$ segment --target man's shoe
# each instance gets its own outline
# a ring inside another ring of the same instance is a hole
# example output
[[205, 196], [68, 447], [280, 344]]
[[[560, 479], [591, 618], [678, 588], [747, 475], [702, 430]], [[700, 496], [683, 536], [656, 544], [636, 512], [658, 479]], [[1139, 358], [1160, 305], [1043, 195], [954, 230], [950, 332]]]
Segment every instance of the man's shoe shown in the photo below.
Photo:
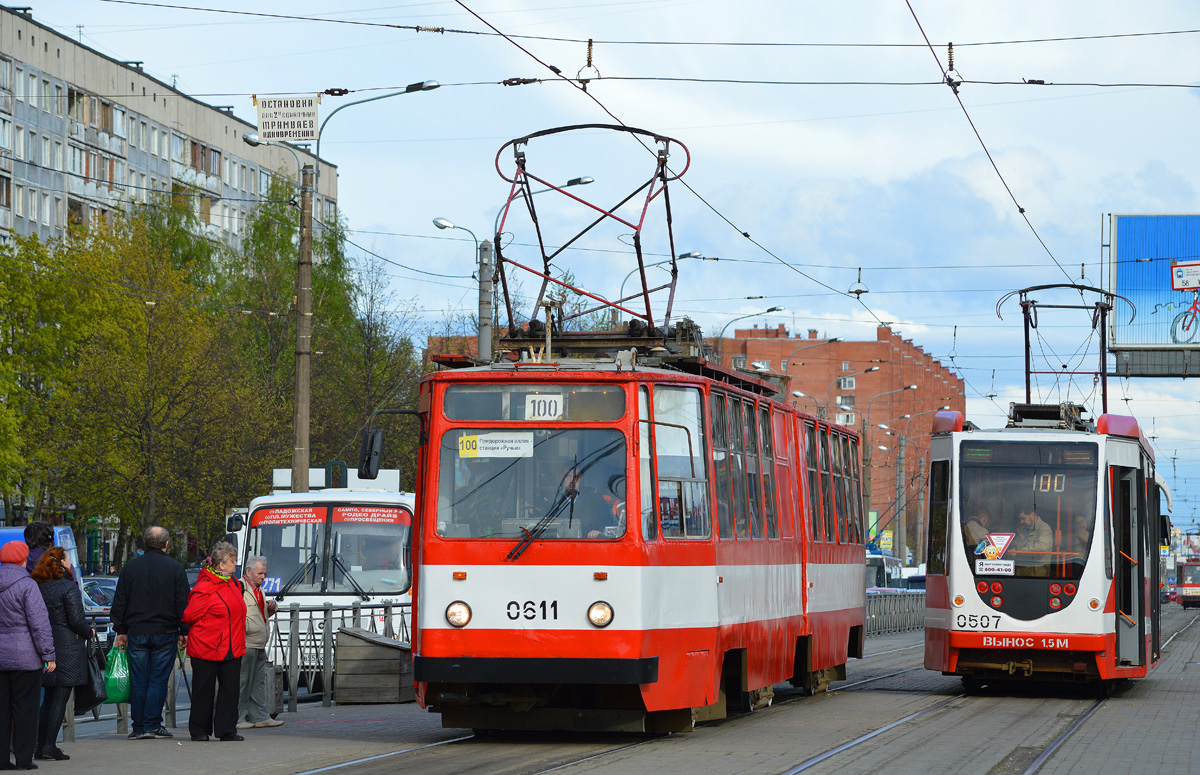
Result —
[[254, 727], [264, 728], [265, 727], [276, 727], [281, 726], [286, 722], [276, 719], [267, 719], [253, 724]]
[[173, 733], [161, 726], [146, 731], [150, 737], [157, 738], [173, 738]]
[[210, 740], [209, 735], [192, 735], [190, 739], [194, 742], [206, 742]]
[[14, 769], [21, 770], [33, 770], [38, 769], [38, 765], [32, 761], [25, 765], [17, 765]]
[[35, 759], [40, 759], [62, 761], [70, 760], [70, 756], [59, 748], [55, 747], [43, 751], [39, 757], [36, 753], [35, 755]]
[[126, 738], [130, 740], [142, 739], [146, 739], [154, 736], [150, 735], [147, 735], [144, 730], [131, 730]]
[[236, 726], [237, 729], [246, 729], [253, 728], [257, 725], [253, 722], [247, 721], [241, 721]]
[[244, 737], [238, 734], [234, 733], [229, 733], [220, 737], [220, 741], [244, 741]]

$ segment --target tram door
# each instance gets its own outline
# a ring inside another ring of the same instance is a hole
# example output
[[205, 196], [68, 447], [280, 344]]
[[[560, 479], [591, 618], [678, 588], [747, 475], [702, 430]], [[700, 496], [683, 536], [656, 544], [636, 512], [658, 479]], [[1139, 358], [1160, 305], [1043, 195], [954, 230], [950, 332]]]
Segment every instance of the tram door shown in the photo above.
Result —
[[1118, 664], [1122, 666], [1145, 665], [1144, 583], [1145, 579], [1145, 497], [1139, 484], [1140, 473], [1138, 469], [1114, 465], [1110, 470], [1110, 480], [1113, 486], [1112, 499], [1113, 536], [1116, 548], [1114, 560], [1114, 581], [1116, 588], [1116, 640]]

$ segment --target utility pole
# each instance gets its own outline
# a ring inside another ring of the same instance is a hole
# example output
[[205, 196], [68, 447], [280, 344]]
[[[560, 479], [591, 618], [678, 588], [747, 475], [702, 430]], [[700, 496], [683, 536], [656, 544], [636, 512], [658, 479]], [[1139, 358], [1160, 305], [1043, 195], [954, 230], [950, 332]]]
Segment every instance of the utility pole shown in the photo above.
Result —
[[904, 481], [905, 471], [905, 455], [906, 437], [898, 434], [898, 452], [896, 466], [896, 483], [895, 506], [893, 518], [896, 525], [895, 531], [896, 541], [895, 545], [898, 550], [902, 565], [908, 565], [908, 557], [905, 534], [906, 520], [904, 499], [905, 495]]
[[479, 246], [478, 266], [479, 278], [478, 317], [478, 359], [485, 363], [490, 363], [492, 359], [492, 320], [493, 316], [492, 301], [493, 288], [492, 283], [493, 272], [492, 267], [492, 245], [486, 238]]
[[296, 363], [294, 409], [294, 446], [292, 458], [292, 492], [301, 493], [309, 491], [310, 450], [309, 445], [310, 415], [310, 373], [312, 318], [312, 219], [314, 168], [304, 165], [301, 178], [301, 203], [299, 249], [296, 288]]
[[871, 492], [872, 482], [872, 441], [868, 436], [868, 429], [866, 417], [864, 413], [861, 417], [861, 438], [863, 457], [863, 485], [864, 515], [869, 522], [870, 518], [872, 496]]

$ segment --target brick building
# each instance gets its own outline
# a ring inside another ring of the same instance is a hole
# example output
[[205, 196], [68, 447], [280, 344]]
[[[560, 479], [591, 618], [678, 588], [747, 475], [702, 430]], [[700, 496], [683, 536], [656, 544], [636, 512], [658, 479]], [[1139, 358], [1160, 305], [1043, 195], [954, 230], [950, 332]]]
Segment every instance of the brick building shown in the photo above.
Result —
[[[923, 561], [922, 511], [926, 506], [924, 498], [932, 414], [943, 407], [966, 413], [963, 380], [909, 339], [902, 339], [885, 326], [878, 327], [874, 341], [846, 341], [809, 330], [806, 336], [791, 336], [783, 324], [773, 329], [735, 329], [732, 338], [709, 341], [724, 365], [746, 370], [789, 376], [788, 401], [802, 411], [828, 417], [863, 434], [864, 494], [872, 534], [887, 529], [911, 549], [914, 563]], [[902, 526], [894, 517], [898, 500], [905, 517]]]

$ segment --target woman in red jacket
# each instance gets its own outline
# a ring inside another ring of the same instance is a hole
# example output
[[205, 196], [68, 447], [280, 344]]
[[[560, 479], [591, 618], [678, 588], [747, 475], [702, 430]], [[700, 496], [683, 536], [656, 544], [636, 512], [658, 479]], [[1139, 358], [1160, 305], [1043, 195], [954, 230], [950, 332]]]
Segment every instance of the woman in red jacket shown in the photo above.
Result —
[[241, 658], [245, 652], [246, 607], [239, 581], [232, 576], [236, 568], [236, 554], [232, 544], [220, 541], [213, 548], [190, 595], [182, 620], [190, 626], [187, 639], [187, 653], [191, 661], [193, 674], [192, 707], [189, 720], [189, 730], [193, 741], [208, 741], [214, 733], [221, 741], [240, 741], [244, 739], [236, 730]]

